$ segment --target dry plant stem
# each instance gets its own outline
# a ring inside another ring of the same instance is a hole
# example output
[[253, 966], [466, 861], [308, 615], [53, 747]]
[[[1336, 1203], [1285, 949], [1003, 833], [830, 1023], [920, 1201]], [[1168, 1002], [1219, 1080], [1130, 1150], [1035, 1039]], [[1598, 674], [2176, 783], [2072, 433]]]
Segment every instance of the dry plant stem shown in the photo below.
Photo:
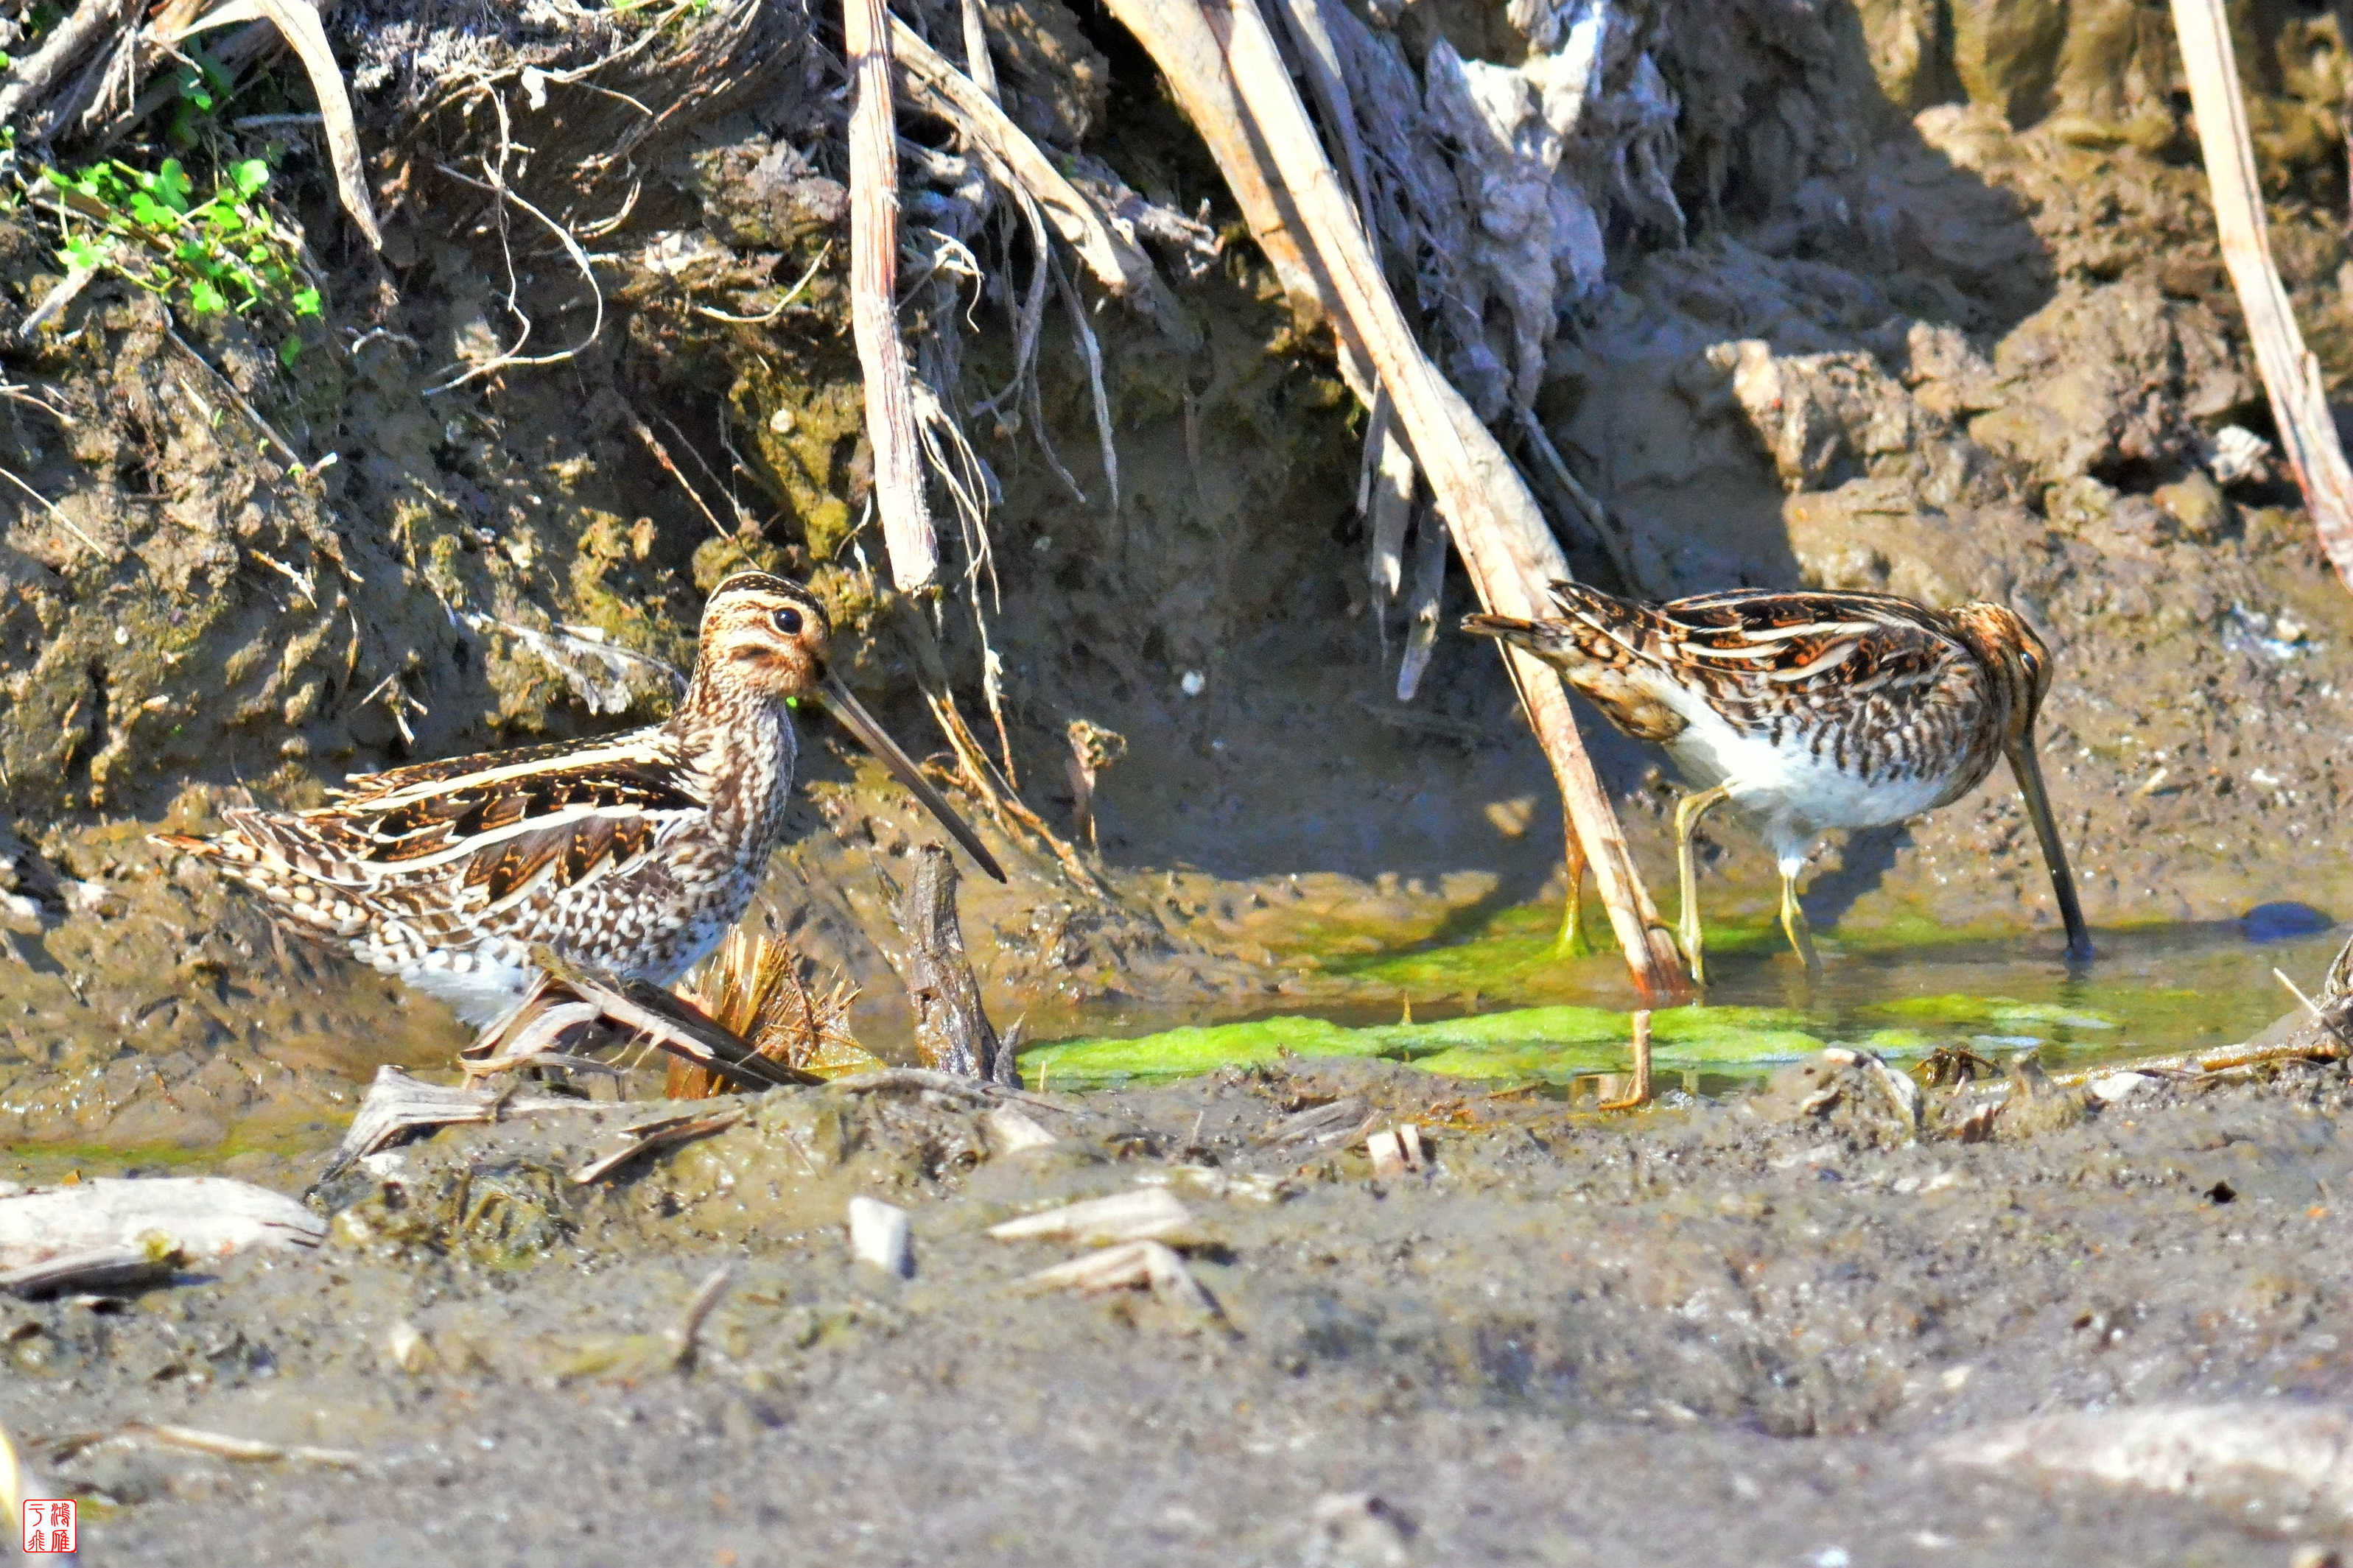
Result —
[[965, 69], [976, 86], [993, 102], [999, 101], [1000, 96], [994, 64], [987, 47], [982, 0], [962, 0], [962, 31], [966, 58]]
[[673, 1365], [681, 1368], [692, 1363], [702, 1327], [727, 1293], [733, 1283], [733, 1268], [723, 1264], [702, 1281], [682, 1312], [679, 1322], [670, 1332]]
[[[1509, 459], [1459, 393], [1440, 376], [1414, 339], [1252, 0], [1203, 0], [1199, 6], [1111, 0], [1111, 8], [1154, 56], [1207, 141], [1286, 289], [1294, 266], [1311, 300], [1328, 307], [1340, 339], [1343, 371], [1369, 404], [1369, 361], [1451, 526], [1453, 540], [1482, 602], [1494, 613], [1540, 616], [1545, 584], [1568, 575], [1566, 561]], [[1613, 810], [1583, 749], [1565, 690], [1555, 672], [1532, 657], [1508, 648], [1504, 655], [1558, 783], [1637, 987], [1652, 1003], [1681, 1002], [1691, 994], [1671, 938], [1633, 863]], [[1313, 267], [1293, 231], [1293, 222], [1313, 240]], [[1216, 123], [1219, 110], [1235, 117], [1229, 126]]]
[[1331, 137], [1341, 148], [1348, 177], [1348, 186], [1368, 237], [1375, 235], [1371, 189], [1363, 142], [1335, 42], [1325, 23], [1320, 0], [1274, 0], [1275, 7], [1283, 23]]
[[2278, 431], [2326, 553], [2342, 581], [2353, 588], [2353, 474], [2337, 438], [2317, 360], [2306, 350], [2284, 288], [2271, 256], [2252, 142], [2223, 0], [2173, 0], [2171, 8], [2210, 182], [2222, 254], [2241, 304]]
[[102, 559], [111, 563], [118, 558], [101, 546], [76, 524], [53, 502], [44, 496], [28, 482], [11, 470], [0, 467], [0, 479], [5, 479], [32, 499], [55, 521], [77, 540]]
[[411, 1131], [469, 1122], [493, 1122], [506, 1116], [574, 1112], [596, 1109], [592, 1102], [575, 1099], [511, 1096], [482, 1089], [433, 1085], [416, 1079], [394, 1066], [380, 1067], [361, 1109], [321, 1180], [332, 1176], [353, 1162], [380, 1149]]
[[936, 581], [939, 546], [926, 501], [904, 351], [896, 319], [899, 180], [892, 89], [891, 33], [882, 0], [843, 0], [844, 39], [856, 94], [849, 128], [852, 242], [851, 273], [853, 332], [864, 379], [867, 430], [873, 453], [873, 488], [895, 587], [912, 593]]
[[22, 111], [49, 92], [58, 80], [95, 43], [130, 16], [132, 8], [126, 0], [82, 0], [34, 54], [16, 65], [10, 79], [0, 89], [0, 125], [24, 125]]
[[881, 1070], [838, 1079], [827, 1087], [838, 1092], [855, 1094], [900, 1091], [923, 1093], [936, 1092], [978, 1103], [1014, 1102], [1059, 1113], [1080, 1121], [1106, 1120], [1103, 1112], [1004, 1085], [921, 1068], [900, 1068]]
[[587, 1185], [646, 1153], [725, 1131], [742, 1122], [749, 1112], [740, 1106], [707, 1115], [683, 1115], [666, 1117], [624, 1130], [628, 1142], [621, 1147], [586, 1164], [570, 1173], [569, 1180], [575, 1185]]

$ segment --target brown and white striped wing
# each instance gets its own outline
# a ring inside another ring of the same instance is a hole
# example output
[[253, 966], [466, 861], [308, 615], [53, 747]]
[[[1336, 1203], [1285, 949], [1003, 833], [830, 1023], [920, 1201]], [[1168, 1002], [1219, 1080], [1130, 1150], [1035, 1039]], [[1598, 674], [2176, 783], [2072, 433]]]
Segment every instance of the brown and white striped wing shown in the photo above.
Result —
[[1715, 710], [1735, 723], [1762, 727], [1794, 711], [1912, 706], [1939, 688], [1975, 685], [1976, 661], [1931, 610], [1892, 596], [1845, 593], [1822, 594], [1745, 591], [1694, 596], [1658, 606], [1650, 622], [1662, 645], [1654, 655], [1679, 668]]
[[396, 786], [299, 817], [276, 837], [286, 858], [305, 874], [396, 902], [403, 889], [431, 890], [419, 908], [440, 906], [477, 921], [536, 895], [554, 896], [631, 871], [703, 816], [707, 804], [677, 765], [649, 750], [616, 748], [613, 754], [573, 752], [571, 766], [552, 767], [508, 753], [479, 760], [486, 765], [457, 776], [377, 775]]

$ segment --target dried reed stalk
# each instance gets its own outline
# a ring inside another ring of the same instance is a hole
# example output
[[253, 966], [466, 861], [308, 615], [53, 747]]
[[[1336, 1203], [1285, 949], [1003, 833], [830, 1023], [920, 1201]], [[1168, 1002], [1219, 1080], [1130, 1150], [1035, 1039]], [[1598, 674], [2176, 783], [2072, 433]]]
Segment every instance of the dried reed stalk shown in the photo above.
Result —
[[2228, 18], [2222, 0], [2172, 0], [2172, 12], [2211, 192], [2222, 254], [2241, 303], [2275, 423], [2324, 550], [2341, 580], [2353, 588], [2353, 473], [2339, 443], [2316, 358], [2305, 347], [2285, 289], [2272, 258], [2245, 107], [2241, 95]]
[[[758, 1055], [800, 1071], [828, 1079], [878, 1069], [885, 1064], [860, 1047], [849, 1026], [849, 1014], [856, 990], [839, 978], [825, 991], [814, 990], [801, 979], [797, 957], [787, 943], [771, 936], [749, 934], [738, 926], [681, 993], [720, 1025], [745, 1039]], [[702, 1099], [732, 1091], [733, 1086], [707, 1067], [673, 1056], [669, 1062], [665, 1096], [672, 1100]]]
[[[1197, 5], [1109, 0], [1110, 8], [1153, 55], [1219, 161], [1250, 224], [1289, 289], [1293, 267], [1335, 325], [1344, 373], [1368, 405], [1376, 373], [1451, 527], [1454, 542], [1483, 604], [1498, 614], [1541, 616], [1546, 584], [1569, 575], [1565, 558], [1508, 458], [1464, 400], [1430, 363], [1411, 333], [1253, 0], [1199, 0]], [[1648, 1002], [1687, 1000], [1691, 990], [1668, 931], [1640, 877], [1613, 810], [1582, 747], [1564, 688], [1548, 666], [1509, 648], [1504, 657], [1554, 773], [1638, 989]]]
[[934, 583], [939, 566], [938, 541], [926, 501], [906, 358], [896, 319], [899, 184], [889, 22], [882, 0], [843, 0], [845, 48], [856, 93], [849, 128], [851, 202], [851, 272], [853, 333], [864, 380], [867, 431], [873, 452], [873, 489], [896, 588], [910, 593]]

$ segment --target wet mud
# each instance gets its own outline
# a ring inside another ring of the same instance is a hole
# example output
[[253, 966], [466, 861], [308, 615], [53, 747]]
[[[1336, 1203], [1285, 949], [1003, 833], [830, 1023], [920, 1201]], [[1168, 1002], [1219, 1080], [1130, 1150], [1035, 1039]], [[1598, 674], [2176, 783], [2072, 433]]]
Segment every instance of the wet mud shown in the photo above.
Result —
[[[0, 1419], [85, 1499], [92, 1562], [206, 1563], [268, 1521], [267, 1556], [286, 1563], [636, 1561], [653, 1530], [679, 1562], [839, 1561], [1103, 1562], [1108, 1539], [1156, 1562], [2265, 1563], [2344, 1542], [2327, 1489], [2281, 1452], [2193, 1498], [1951, 1459], [1952, 1449], [2042, 1411], [2256, 1401], [2284, 1411], [2352, 1401], [2343, 1068], [2288, 1068], [2257, 1083], [2077, 1097], [1986, 1142], [1907, 1131], [1868, 1094], [1822, 1095], [1846, 1068], [1809, 1060], [1755, 1094], [1608, 1119], [1388, 1063], [1298, 1059], [1167, 1087], [1015, 1104], [1031, 1125], [1009, 1141], [999, 1112], [918, 1094], [776, 1091], [735, 1128], [583, 1186], [570, 1181], [636, 1108], [448, 1131], [375, 1157], [320, 1189], [338, 1217], [320, 1257], [251, 1256], [136, 1300], [6, 1306]], [[1179, 1245], [1209, 1304], [1146, 1291], [1032, 1294], [1020, 1281], [1078, 1248], [985, 1234], [1008, 1217], [1154, 1184], [1192, 1211]], [[100, 1435], [133, 1417], [348, 1454], [340, 1463], [240, 1463]], [[853, 1194], [912, 1210], [915, 1269], [903, 1279], [850, 1259], [841, 1217]], [[1361, 1129], [1419, 1125], [1424, 1168], [1376, 1176]], [[733, 1286], [682, 1359], [673, 1331], [697, 1285], [723, 1265]], [[249, 1178], [299, 1186], [318, 1164], [257, 1153], [227, 1165]]]

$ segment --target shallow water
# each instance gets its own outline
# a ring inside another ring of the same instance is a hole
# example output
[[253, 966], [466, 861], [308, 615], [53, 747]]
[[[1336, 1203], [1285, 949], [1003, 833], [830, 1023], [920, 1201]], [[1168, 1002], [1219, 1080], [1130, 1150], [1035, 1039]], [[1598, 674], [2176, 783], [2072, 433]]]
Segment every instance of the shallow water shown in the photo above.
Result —
[[[1963, 1047], [1996, 1062], [2030, 1048], [2050, 1068], [2218, 1047], [2248, 1038], [2296, 1005], [2274, 968], [2311, 993], [2345, 939], [2341, 930], [2256, 942], [2237, 921], [2098, 933], [2090, 963], [2067, 963], [2052, 932], [1895, 944], [1824, 942], [1824, 971], [1810, 981], [1792, 955], [1744, 931], [1714, 952], [1705, 1005], [1654, 1014], [1654, 1053], [1668, 1083], [1699, 1092], [1720, 1091], [1832, 1042], [1861, 1043], [1893, 1058], [1917, 1058], [1940, 1047]], [[1614, 952], [1562, 960], [1538, 910], [1508, 914], [1473, 940], [1333, 963], [1340, 994], [1295, 1008], [1205, 1023], [1138, 1005], [1089, 1021], [1084, 1032], [1024, 1052], [1025, 1073], [1069, 1087], [1176, 1077], [1293, 1056], [1379, 1055], [1461, 1077], [1567, 1082], [1623, 1068], [1632, 999]]]

